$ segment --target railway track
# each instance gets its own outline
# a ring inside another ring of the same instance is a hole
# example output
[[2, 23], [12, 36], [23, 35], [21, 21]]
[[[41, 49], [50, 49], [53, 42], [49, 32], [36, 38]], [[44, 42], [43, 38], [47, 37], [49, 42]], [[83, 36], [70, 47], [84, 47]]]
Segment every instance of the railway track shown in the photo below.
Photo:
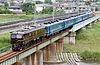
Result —
[[11, 51], [5, 54], [1, 55], [0, 56], [0, 63], [1, 63], [13, 57], [26, 51], [30, 49], [43, 43], [44, 42], [45, 42], [55, 37], [64, 33], [65, 32], [70, 30], [70, 28], [67, 29], [62, 31], [57, 34], [54, 35], [47, 39], [47, 38], [33, 45], [32, 45], [29, 47], [21, 51], [15, 51], [17, 52]]
[[[26, 19], [28, 20], [23, 20], [12, 22], [4, 23], [0, 24], [0, 27], [8, 25], [11, 25], [20, 23], [33, 21], [33, 19]], [[53, 19], [53, 17], [51, 16], [47, 17], [45, 17], [36, 19], [37, 23], [42, 23], [50, 21], [54, 20]], [[70, 15], [66, 14], [54, 16], [55, 19], [59, 19], [68, 17], [72, 16], [77, 15], [77, 12], [73, 12], [75, 13], [70, 13]], [[80, 13], [81, 14], [84, 12]]]

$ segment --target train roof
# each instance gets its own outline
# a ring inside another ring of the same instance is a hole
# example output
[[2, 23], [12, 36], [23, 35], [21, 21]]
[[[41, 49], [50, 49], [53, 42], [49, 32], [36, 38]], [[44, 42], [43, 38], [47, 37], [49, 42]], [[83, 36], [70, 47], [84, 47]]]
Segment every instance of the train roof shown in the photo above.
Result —
[[31, 27], [27, 27], [17, 31], [11, 32], [11, 34], [26, 34], [30, 32], [35, 31], [39, 29], [46, 28], [42, 26], [35, 27], [37, 26], [29, 26]]
[[59, 22], [55, 22], [50, 24], [46, 24], [45, 26], [50, 26], [56, 24], [58, 24], [67, 20], [75, 19], [75, 18], [79, 17], [92, 13], [92, 12], [84, 14], [78, 16], [69, 18], [64, 20], [59, 20]]

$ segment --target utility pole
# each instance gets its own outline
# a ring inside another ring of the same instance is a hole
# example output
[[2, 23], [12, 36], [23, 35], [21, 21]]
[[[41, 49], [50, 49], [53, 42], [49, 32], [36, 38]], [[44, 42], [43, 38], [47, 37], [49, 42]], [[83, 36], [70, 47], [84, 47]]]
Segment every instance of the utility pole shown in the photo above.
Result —
[[37, 27], [36, 15], [36, 0], [34, 0], [34, 23]]
[[53, 22], [54, 20], [54, 2], [53, 4]]

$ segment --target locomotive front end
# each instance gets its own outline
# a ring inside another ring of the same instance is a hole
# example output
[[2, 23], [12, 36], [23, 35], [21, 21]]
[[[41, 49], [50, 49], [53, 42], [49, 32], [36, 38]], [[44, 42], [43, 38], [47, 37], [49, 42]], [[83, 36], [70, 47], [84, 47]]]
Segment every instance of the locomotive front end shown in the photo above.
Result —
[[20, 34], [16, 32], [11, 32], [11, 38], [12, 50], [16, 51], [21, 49], [22, 44], [23, 46], [24, 40], [23, 42], [24, 38], [23, 40], [23, 34]]

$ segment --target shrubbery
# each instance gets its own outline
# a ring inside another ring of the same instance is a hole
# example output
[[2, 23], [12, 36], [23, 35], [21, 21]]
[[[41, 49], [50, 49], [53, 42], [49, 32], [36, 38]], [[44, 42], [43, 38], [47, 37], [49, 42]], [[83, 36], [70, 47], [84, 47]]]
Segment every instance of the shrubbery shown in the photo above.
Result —
[[96, 6], [95, 11], [99, 11], [99, 8], [97, 7]]
[[99, 60], [100, 58], [100, 52], [95, 52], [87, 51], [87, 50], [81, 53], [80, 54], [83, 59], [86, 60], [86, 59], [91, 60]]
[[11, 11], [6, 9], [5, 10], [1, 10], [0, 8], [0, 14], [12, 14], [12, 12]]

